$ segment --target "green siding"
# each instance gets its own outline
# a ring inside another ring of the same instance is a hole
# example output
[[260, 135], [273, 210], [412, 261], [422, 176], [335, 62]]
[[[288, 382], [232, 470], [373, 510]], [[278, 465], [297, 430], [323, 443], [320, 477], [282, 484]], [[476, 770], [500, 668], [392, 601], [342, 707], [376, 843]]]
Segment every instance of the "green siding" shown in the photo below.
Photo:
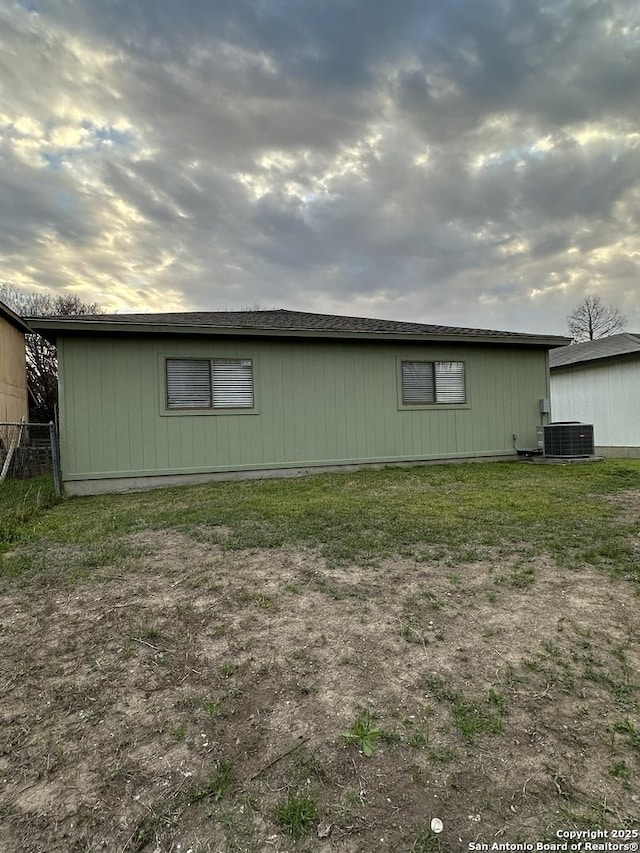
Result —
[[[67, 480], [90, 478], [209, 472], [305, 465], [409, 460], [513, 452], [512, 433], [518, 433], [518, 446], [535, 447], [539, 397], [548, 396], [546, 349], [537, 347], [386, 342], [305, 341], [288, 339], [188, 338], [68, 337], [58, 340], [61, 380], [60, 405], [63, 477]], [[255, 367], [256, 413], [164, 414], [163, 358], [175, 356], [253, 358]], [[458, 408], [400, 409], [398, 403], [398, 360], [463, 360], [466, 364], [467, 406]]]

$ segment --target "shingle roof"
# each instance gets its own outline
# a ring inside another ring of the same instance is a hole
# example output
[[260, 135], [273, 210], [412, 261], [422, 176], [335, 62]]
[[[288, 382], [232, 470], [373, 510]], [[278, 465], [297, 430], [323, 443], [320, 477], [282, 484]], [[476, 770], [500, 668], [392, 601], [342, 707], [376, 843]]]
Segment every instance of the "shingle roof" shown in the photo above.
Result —
[[[383, 335], [388, 334], [406, 336], [441, 336], [496, 338], [508, 338], [516, 341], [531, 342], [535, 339], [551, 337], [514, 332], [458, 327], [336, 315], [330, 315], [279, 309], [269, 310], [198, 312], [83, 315], [78, 317], [32, 318], [35, 325], [44, 319], [47, 328], [52, 328], [50, 321], [57, 320], [61, 325], [65, 321], [88, 322], [92, 324], [117, 324], [121, 326], [179, 326], [200, 327], [293, 332], [327, 332]], [[554, 342], [559, 345], [563, 339], [556, 337]]]
[[575, 364], [592, 361], [617, 357], [640, 352], [640, 334], [623, 333], [591, 341], [558, 348], [551, 351], [549, 356], [550, 368], [555, 369]]

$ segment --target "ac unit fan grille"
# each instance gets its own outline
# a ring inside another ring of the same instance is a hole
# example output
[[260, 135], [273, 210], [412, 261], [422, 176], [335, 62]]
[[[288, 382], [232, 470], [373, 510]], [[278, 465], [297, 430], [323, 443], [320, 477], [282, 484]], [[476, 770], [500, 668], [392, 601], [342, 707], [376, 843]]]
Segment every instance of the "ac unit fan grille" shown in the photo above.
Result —
[[593, 426], [588, 424], [574, 423], [558, 423], [544, 426], [544, 452], [546, 456], [563, 457], [582, 457], [594, 455]]

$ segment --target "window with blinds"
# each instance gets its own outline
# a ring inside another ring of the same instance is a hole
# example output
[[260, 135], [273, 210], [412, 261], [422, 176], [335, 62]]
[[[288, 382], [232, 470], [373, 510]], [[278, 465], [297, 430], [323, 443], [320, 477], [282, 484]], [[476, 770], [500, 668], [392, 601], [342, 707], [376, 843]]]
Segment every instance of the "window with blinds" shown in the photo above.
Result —
[[403, 405], [456, 404], [462, 404], [466, 403], [465, 384], [465, 367], [464, 362], [415, 362], [403, 361], [401, 366], [402, 400]]
[[404, 405], [417, 405], [435, 403], [435, 387], [434, 362], [402, 362], [402, 397]]
[[252, 361], [248, 359], [239, 360], [225, 359], [213, 359], [212, 367], [213, 408], [253, 408], [253, 374]]
[[252, 359], [166, 359], [166, 370], [167, 409], [250, 409], [254, 407], [253, 365]]
[[436, 393], [436, 403], [462, 404], [466, 403], [465, 384], [464, 362], [434, 362]]

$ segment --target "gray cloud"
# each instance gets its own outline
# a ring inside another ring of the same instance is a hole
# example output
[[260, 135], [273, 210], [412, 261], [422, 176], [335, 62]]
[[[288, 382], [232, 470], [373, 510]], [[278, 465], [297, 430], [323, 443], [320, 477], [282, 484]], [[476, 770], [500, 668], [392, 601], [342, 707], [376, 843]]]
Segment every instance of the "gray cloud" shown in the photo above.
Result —
[[5, 107], [0, 108], [0, 276], [28, 287], [75, 288], [89, 299], [126, 310], [234, 307], [260, 304], [506, 328], [563, 332], [566, 312], [591, 288], [630, 315], [630, 326], [640, 327], [637, 295], [640, 152], [637, 81], [640, 77], [640, 15], [631, 0], [525, 0], [487, 3], [347, 0], [305, 5], [293, 0], [250, 0], [113, 2], [50, 0], [35, 12], [16, 5], [0, 12], [0, 79]]

